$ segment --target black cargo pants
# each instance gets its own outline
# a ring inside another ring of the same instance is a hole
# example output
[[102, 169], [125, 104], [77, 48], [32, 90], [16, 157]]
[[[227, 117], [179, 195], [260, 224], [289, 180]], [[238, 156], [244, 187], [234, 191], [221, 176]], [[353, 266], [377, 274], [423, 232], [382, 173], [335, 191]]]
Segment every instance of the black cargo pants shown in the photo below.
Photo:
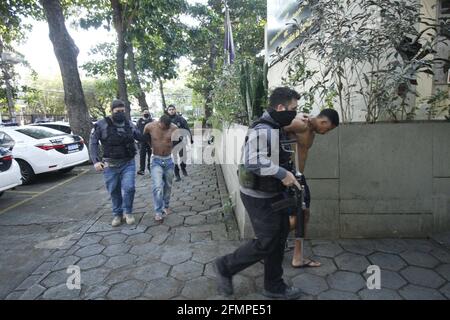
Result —
[[261, 260], [264, 260], [264, 288], [268, 291], [275, 293], [284, 293], [286, 286], [282, 278], [283, 272], [282, 264], [285, 249], [285, 245], [289, 232], [289, 213], [285, 210], [274, 212], [271, 207], [272, 203], [284, 199], [283, 195], [267, 199], [256, 198], [246, 195], [241, 192], [241, 198], [250, 218], [255, 234], [256, 238], [244, 244], [234, 252], [219, 259], [219, 271], [227, 276], [231, 276], [243, 270]]
[[147, 143], [140, 143], [139, 155], [140, 157], [140, 171], [145, 171], [145, 168], [146, 160], [148, 161], [147, 163], [147, 167], [149, 170], [150, 172], [150, 159], [152, 154], [152, 150], [149, 144]]

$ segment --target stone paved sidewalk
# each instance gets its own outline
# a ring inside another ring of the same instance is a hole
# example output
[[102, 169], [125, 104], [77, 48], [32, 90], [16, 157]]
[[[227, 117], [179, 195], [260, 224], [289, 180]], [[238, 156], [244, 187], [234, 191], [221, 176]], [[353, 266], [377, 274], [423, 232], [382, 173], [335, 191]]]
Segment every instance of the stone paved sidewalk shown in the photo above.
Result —
[[[101, 208], [95, 217], [89, 220], [77, 234], [66, 239], [62, 249], [57, 250], [9, 295], [6, 299], [224, 299], [217, 295], [211, 262], [218, 256], [232, 252], [240, 243], [234, 218], [227, 208], [226, 188], [219, 168], [214, 166], [188, 166], [190, 176], [181, 183], [173, 182], [172, 203], [173, 212], [162, 224], [154, 222], [153, 218], [149, 176], [137, 177], [137, 190], [135, 204], [137, 224], [133, 226], [123, 225], [117, 228], [110, 227], [111, 207], [103, 192], [98, 198]], [[294, 269], [289, 266], [293, 251], [286, 252], [284, 267], [286, 280], [304, 290], [305, 294], [301, 299], [450, 299], [450, 247], [431, 240], [405, 240], [383, 239], [379, 240], [313, 240], [305, 242], [306, 254], [323, 263], [321, 268]], [[235, 295], [230, 299], [265, 299], [261, 294], [263, 281], [263, 265], [258, 263], [234, 277]], [[370, 290], [366, 289], [367, 267], [376, 263], [381, 269], [381, 290]], [[66, 281], [69, 275], [66, 271], [69, 265], [78, 265], [81, 270], [81, 290], [67, 290]]]

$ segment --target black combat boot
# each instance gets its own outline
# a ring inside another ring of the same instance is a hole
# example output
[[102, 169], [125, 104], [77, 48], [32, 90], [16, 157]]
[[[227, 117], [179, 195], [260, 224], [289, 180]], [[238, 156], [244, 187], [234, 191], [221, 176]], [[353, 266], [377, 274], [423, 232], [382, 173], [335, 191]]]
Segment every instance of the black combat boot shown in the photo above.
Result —
[[184, 176], [188, 176], [188, 174], [186, 170], [186, 164], [182, 162], [180, 166], [181, 168], [181, 170]]
[[179, 174], [179, 169], [178, 165], [175, 165], [174, 171], [175, 177], [175, 181], [177, 182], [181, 181], [180, 172]]

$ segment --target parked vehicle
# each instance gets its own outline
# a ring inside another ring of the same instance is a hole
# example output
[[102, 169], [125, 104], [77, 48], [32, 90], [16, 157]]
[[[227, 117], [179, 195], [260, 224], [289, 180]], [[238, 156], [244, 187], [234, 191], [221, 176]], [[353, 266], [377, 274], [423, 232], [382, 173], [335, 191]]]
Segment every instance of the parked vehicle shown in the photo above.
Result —
[[45, 127], [57, 130], [64, 132], [68, 134], [72, 134], [73, 133], [71, 128], [68, 122], [58, 121], [54, 122], [43, 122], [31, 124], [29, 125], [34, 126], [38, 126]]
[[67, 134], [63, 132], [45, 127], [27, 125], [19, 127], [6, 127], [0, 128], [0, 146], [12, 150], [12, 154], [20, 166], [23, 184], [27, 184], [33, 181], [36, 175], [41, 173], [54, 171], [65, 172], [71, 171], [75, 166], [83, 163], [89, 160], [88, 151], [83, 139], [79, 136], [75, 135]]
[[7, 190], [15, 187], [18, 185], [22, 184], [20, 168], [18, 164], [14, 159], [10, 150], [9, 149], [0, 147], [0, 196]]

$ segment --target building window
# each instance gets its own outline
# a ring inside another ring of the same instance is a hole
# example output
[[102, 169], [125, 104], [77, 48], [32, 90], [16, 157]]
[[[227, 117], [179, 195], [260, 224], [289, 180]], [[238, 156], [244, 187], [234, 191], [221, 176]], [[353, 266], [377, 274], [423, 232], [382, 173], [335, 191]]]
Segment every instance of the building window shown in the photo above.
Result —
[[440, 15], [442, 16], [446, 15], [450, 15], [450, 0], [441, 0], [440, 3]]

